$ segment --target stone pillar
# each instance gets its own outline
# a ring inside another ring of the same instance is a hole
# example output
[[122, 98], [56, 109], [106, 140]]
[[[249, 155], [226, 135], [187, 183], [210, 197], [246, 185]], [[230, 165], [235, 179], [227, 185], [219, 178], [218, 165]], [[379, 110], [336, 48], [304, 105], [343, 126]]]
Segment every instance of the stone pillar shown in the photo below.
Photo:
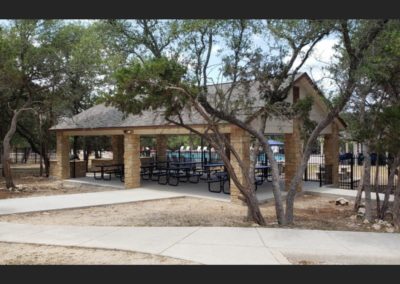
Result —
[[56, 133], [56, 155], [57, 163], [56, 168], [54, 172], [55, 176], [60, 179], [65, 179], [70, 178], [70, 165], [69, 161], [70, 147], [69, 138], [68, 136], [64, 136], [62, 132], [58, 131]]
[[324, 148], [325, 160], [325, 164], [331, 167], [332, 171], [332, 183], [335, 187], [339, 185], [339, 129], [337, 124], [333, 122], [331, 125], [331, 130], [332, 128], [331, 134], [326, 134], [324, 137]]
[[124, 161], [124, 136], [122, 135], [115, 135], [111, 137], [111, 143], [113, 154], [113, 163], [115, 163], [122, 164]]
[[130, 188], [135, 188], [140, 187], [140, 135], [132, 134], [127, 132], [124, 136], [124, 178], [125, 188], [129, 189]]
[[321, 155], [324, 153], [324, 149], [323, 151], [324, 147], [324, 139], [321, 139], [321, 137], [319, 137], [318, 140], [320, 144], [320, 153]]
[[[240, 158], [244, 164], [245, 171], [248, 172], [250, 164], [250, 135], [243, 130], [235, 126], [232, 126], [231, 129], [230, 139], [232, 147], [236, 150]], [[240, 182], [244, 182], [245, 181], [242, 169], [234, 155], [230, 155], [231, 159], [231, 164]], [[239, 203], [243, 202], [238, 198], [241, 194], [239, 190], [234, 183], [232, 179], [230, 181], [230, 192], [231, 202]]]
[[[299, 122], [296, 118], [293, 121], [293, 132], [290, 134], [285, 134], [284, 148], [285, 154], [285, 190], [287, 191], [289, 190], [291, 181], [295, 174], [299, 165], [300, 165], [302, 156], [302, 143], [300, 133]], [[298, 192], [302, 191], [302, 179], [296, 188]]]
[[157, 135], [156, 138], [156, 148], [157, 160], [160, 161], [166, 161], [167, 159], [167, 146], [168, 148], [167, 141], [167, 136], [165, 135]]

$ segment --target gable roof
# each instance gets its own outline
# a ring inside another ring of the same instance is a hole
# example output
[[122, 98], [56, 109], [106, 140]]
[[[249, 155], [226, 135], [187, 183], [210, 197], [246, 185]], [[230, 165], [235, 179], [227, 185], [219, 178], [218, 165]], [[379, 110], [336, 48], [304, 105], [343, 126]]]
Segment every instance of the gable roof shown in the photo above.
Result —
[[[148, 110], [144, 111], [140, 114], [134, 115], [132, 114], [126, 115], [115, 107], [106, 105], [103, 103], [94, 106], [70, 118], [66, 117], [60, 118], [57, 125], [53, 126], [50, 130], [97, 129], [102, 128], [123, 128], [147, 126], [162, 126], [171, 124], [163, 117], [163, 110]], [[198, 112], [187, 109], [184, 109], [181, 115], [185, 123], [193, 125], [203, 125], [207, 123]], [[261, 102], [259, 93], [257, 90], [259, 85], [257, 81], [250, 85], [250, 90], [242, 99], [252, 102], [256, 106], [259, 101]], [[307, 74], [308, 73], [300, 73], [295, 78], [294, 83], [296, 83], [303, 79], [306, 79], [321, 97], [325, 105], [326, 101], [322, 93]], [[210, 93], [216, 93], [216, 89], [220, 88], [224, 91], [228, 90], [231, 83], [225, 83], [221, 84], [209, 86], [210, 90]], [[232, 93], [235, 98], [240, 98], [240, 90], [236, 90]], [[343, 120], [339, 121], [346, 127], [346, 125]]]

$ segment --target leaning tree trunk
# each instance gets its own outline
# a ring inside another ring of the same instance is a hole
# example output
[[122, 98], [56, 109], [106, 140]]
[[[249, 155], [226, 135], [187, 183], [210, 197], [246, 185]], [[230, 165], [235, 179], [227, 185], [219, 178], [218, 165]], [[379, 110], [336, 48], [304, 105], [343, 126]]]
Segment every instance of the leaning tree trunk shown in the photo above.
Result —
[[41, 149], [41, 157], [43, 158], [44, 170], [45, 177], [49, 177], [50, 164], [50, 160], [48, 154], [48, 148], [46, 144], [47, 143], [43, 143]]
[[10, 127], [4, 138], [3, 143], [3, 162], [4, 176], [6, 183], [6, 188], [10, 190], [16, 187], [15, 186], [12, 176], [11, 167], [10, 151], [11, 153], [11, 140], [14, 135], [16, 131], [17, 124], [18, 118], [21, 112], [25, 110], [24, 108], [18, 110], [14, 110], [12, 119]]
[[[262, 226], [266, 226], [266, 222], [262, 214], [259, 206], [259, 202], [255, 193], [253, 180], [255, 180], [250, 176], [254, 176], [254, 170], [251, 174], [249, 167], [245, 167], [241, 160], [232, 152], [236, 159], [243, 174], [244, 180], [243, 182], [240, 182], [232, 165], [230, 160], [225, 153], [225, 149], [221, 149], [216, 143], [214, 146], [219, 153], [224, 163], [226, 169], [229, 174], [230, 178], [239, 190], [242, 195], [238, 198], [247, 204], [248, 210], [248, 216], [256, 223]], [[233, 151], [232, 147], [229, 151]]]

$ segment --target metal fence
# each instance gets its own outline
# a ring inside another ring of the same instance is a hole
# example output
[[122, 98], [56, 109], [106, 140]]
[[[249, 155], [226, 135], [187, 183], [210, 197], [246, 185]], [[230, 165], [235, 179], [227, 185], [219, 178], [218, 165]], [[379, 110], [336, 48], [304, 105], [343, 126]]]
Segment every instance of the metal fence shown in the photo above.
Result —
[[325, 155], [319, 154], [312, 154], [307, 164], [303, 178], [304, 181], [319, 181], [320, 183], [323, 181], [328, 182], [329, 180], [326, 175], [325, 177], [324, 175], [326, 171], [325, 162]]
[[[362, 154], [357, 154], [347, 153], [340, 156], [339, 161], [339, 185], [341, 188], [356, 189], [358, 186], [363, 176], [363, 169], [365, 158]], [[386, 155], [377, 155], [374, 153], [370, 156], [371, 162], [370, 178], [371, 190], [381, 192], [385, 191], [386, 187], [388, 183], [390, 173], [389, 164], [389, 157]], [[395, 176], [393, 190], [397, 183], [399, 178], [397, 173]]]
[[[10, 154], [11, 163], [16, 164], [36, 164], [40, 163], [40, 155], [32, 151], [31, 148], [13, 148], [13, 150]], [[51, 160], [56, 158], [56, 154], [55, 150], [48, 152], [49, 159], [51, 159]], [[2, 153], [0, 153], [0, 162], [2, 159]]]
[[205, 164], [214, 162], [221, 161], [221, 157], [220, 156], [217, 152], [208, 150], [199, 151], [175, 150], [176, 151], [171, 150], [167, 150], [167, 157], [169, 160], [188, 161], [203, 163]]
[[[339, 156], [339, 170], [338, 175], [340, 188], [349, 189], [357, 189], [363, 175], [363, 170], [364, 158], [362, 154], [357, 154], [347, 153]], [[325, 155], [321, 154], [312, 154], [307, 164], [303, 177], [303, 181], [313, 181], [318, 182], [320, 186], [332, 184], [333, 180], [332, 176], [333, 170], [332, 165], [325, 164]], [[385, 190], [388, 182], [389, 172], [388, 157], [384, 155], [379, 155], [371, 154], [371, 190], [381, 192]], [[166, 158], [170, 160], [189, 161], [195, 161], [200, 163], [217, 162], [222, 161], [217, 152], [208, 150], [201, 151], [181, 150], [167, 150], [167, 154]], [[275, 157], [279, 166], [280, 174], [284, 174], [285, 158], [284, 154], [276, 152]], [[260, 153], [257, 159], [258, 164], [268, 165], [268, 160], [265, 153]], [[142, 156], [152, 157], [155, 159], [160, 159], [154, 151], [142, 152]], [[394, 188], [399, 180], [398, 173], [395, 177]]]

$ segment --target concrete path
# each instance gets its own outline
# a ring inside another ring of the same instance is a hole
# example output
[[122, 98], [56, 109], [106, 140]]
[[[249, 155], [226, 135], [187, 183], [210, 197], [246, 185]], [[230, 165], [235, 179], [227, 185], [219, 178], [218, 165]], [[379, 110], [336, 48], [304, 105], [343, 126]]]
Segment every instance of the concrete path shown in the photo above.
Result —
[[266, 228], [208, 227], [110, 227], [88, 226], [54, 226], [34, 225], [0, 222], [0, 241], [9, 242], [70, 246], [134, 251], [155, 254], [188, 260], [204, 264], [290, 264], [285, 256], [299, 260], [310, 260], [328, 263], [375, 264], [400, 264], [400, 234], [352, 232]]
[[[79, 208], [103, 205], [108, 205], [159, 199], [182, 197], [192, 197], [208, 199], [226, 202], [230, 201], [229, 195], [212, 193], [205, 189], [203, 184], [186, 184], [181, 187], [164, 186], [152, 183], [147, 183], [143, 187], [135, 189], [130, 189], [112, 190], [112, 188], [104, 188], [104, 191], [46, 196], [5, 199], [0, 199], [0, 215], [32, 212], [54, 210]], [[308, 185], [303, 192], [312, 194], [336, 197], [355, 198], [356, 194], [356, 190], [350, 190], [335, 188], [312, 186]], [[262, 192], [258, 192], [257, 196], [261, 202], [275, 198], [271, 190], [264, 189]], [[282, 196], [285, 196], [286, 192], [282, 192]], [[383, 200], [383, 194], [381, 194], [381, 200]], [[389, 199], [393, 201], [393, 195]], [[372, 195], [373, 200], [376, 195]]]
[[0, 202], [0, 215], [41, 211], [87, 207], [100, 205], [104, 205], [124, 203], [139, 201], [152, 200], [177, 197], [181, 197], [184, 195], [176, 192], [168, 192], [164, 191], [139, 188], [140, 189], [124, 190], [116, 190], [100, 192], [69, 194], [48, 196], [30, 197], [23, 198], [1, 199]]
[[[344, 189], [331, 187], [327, 186], [321, 187], [316, 186], [314, 187], [309, 187], [304, 190], [304, 192], [317, 195], [331, 196], [334, 197], [342, 197], [346, 198], [355, 199], [357, 194], [357, 190]], [[374, 192], [371, 195], [371, 199], [376, 201], [376, 196]], [[379, 193], [380, 200], [384, 200], [384, 195], [383, 193]], [[394, 200], [394, 196], [393, 194], [389, 196], [389, 201], [393, 201]], [[364, 191], [361, 198], [365, 198], [365, 192]]]

